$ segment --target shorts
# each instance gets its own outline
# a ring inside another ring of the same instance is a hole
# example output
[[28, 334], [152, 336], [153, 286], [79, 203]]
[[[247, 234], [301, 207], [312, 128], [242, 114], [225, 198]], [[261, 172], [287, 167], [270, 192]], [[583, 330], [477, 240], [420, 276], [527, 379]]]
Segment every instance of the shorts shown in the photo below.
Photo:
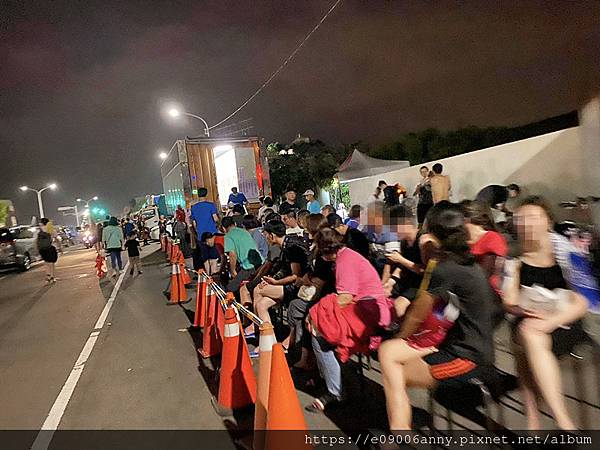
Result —
[[50, 263], [56, 263], [58, 258], [57, 250], [53, 245], [49, 247], [39, 249], [39, 251], [40, 255], [45, 262]]
[[255, 273], [255, 269], [241, 269], [234, 278], [230, 280], [226, 287], [226, 291], [235, 293], [240, 289], [242, 282], [243, 282], [253, 277]]
[[299, 287], [294, 284], [289, 284], [284, 286], [283, 287], [283, 300], [282, 300], [284, 305], [288, 305], [291, 301], [299, 297], [298, 296]]
[[129, 262], [132, 267], [131, 266], [131, 270], [133, 270], [133, 266], [136, 265], [139, 267], [141, 264], [141, 260], [139, 255], [137, 256], [128, 256]]
[[467, 359], [457, 357], [443, 350], [440, 350], [424, 357], [423, 360], [428, 364], [430, 372], [433, 378], [439, 381], [452, 379], [458, 381], [469, 381], [474, 375], [473, 371], [478, 367], [475, 363]]
[[[558, 328], [551, 333], [552, 345], [552, 353], [558, 358], [569, 354], [580, 344], [589, 340], [589, 337], [583, 328], [583, 324], [581, 320], [579, 320], [567, 326], [569, 328]], [[521, 318], [511, 323], [511, 328], [514, 334], [523, 318]]]

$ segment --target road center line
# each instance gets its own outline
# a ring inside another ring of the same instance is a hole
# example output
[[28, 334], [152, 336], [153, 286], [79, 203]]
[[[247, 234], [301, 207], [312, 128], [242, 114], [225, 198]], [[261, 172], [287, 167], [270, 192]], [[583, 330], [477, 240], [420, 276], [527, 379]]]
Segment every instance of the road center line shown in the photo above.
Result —
[[35, 440], [32, 445], [31, 450], [47, 450], [53, 437], [54, 433], [57, 429], [84, 369], [87, 361], [94, 347], [103, 326], [115, 300], [127, 271], [129, 265], [129, 261], [125, 266], [114, 287], [109, 298], [98, 319], [94, 327], [75, 363], [69, 375], [48, 414]]

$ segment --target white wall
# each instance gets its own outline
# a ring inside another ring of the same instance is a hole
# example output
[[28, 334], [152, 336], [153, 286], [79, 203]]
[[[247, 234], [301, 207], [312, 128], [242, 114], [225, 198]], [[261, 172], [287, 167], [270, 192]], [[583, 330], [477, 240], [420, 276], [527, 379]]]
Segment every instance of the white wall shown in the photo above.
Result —
[[[444, 173], [450, 176], [452, 184], [452, 201], [460, 201], [467, 198], [473, 198], [480, 189], [490, 184], [505, 184], [515, 183], [524, 188], [526, 192], [544, 195], [555, 205], [561, 201], [570, 200], [579, 195], [585, 194], [582, 179], [581, 168], [583, 164], [580, 126], [469, 153], [426, 163], [429, 168], [437, 161], [444, 165]], [[418, 165], [380, 175], [350, 182], [350, 194], [353, 204], [366, 204], [370, 195], [374, 192], [378, 180], [382, 179], [391, 184], [399, 183], [406, 187], [411, 195], [420, 178], [419, 169], [422, 165]]]

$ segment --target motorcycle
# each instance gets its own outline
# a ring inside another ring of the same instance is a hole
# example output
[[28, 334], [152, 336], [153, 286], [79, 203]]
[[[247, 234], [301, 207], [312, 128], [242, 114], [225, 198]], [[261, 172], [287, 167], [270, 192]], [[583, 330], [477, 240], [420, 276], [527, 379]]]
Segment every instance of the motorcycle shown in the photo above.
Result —
[[83, 232], [82, 237], [82, 243], [84, 244], [85, 248], [90, 248], [94, 246], [96, 240], [95, 236], [91, 231], [87, 230]]

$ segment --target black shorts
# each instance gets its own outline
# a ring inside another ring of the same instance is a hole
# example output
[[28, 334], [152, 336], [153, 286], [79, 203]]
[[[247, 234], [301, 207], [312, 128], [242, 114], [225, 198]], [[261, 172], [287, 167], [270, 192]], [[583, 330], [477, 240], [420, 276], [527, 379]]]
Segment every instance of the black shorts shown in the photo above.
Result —
[[52, 263], [56, 263], [58, 258], [57, 249], [53, 246], [49, 246], [51, 247], [41, 248], [39, 251], [40, 255], [45, 262]]
[[294, 284], [289, 284], [282, 287], [284, 292], [283, 297], [283, 303], [284, 305], [288, 305], [291, 301], [297, 298], [298, 298], [297, 295], [299, 291], [299, 287]]
[[236, 293], [240, 289], [242, 282], [243, 282], [253, 277], [255, 273], [255, 269], [241, 269], [234, 278], [230, 280], [226, 287], [228, 292]]

